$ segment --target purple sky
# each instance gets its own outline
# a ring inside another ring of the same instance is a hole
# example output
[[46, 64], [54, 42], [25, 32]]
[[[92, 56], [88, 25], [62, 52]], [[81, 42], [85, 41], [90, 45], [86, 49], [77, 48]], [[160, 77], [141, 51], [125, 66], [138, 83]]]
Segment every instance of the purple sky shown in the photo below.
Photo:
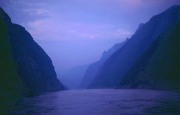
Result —
[[87, 64], [95, 61], [99, 59], [103, 51], [106, 50], [116, 43], [118, 43], [131, 36], [137, 28], [140, 23], [148, 21], [152, 16], [157, 14], [161, 12], [171, 6], [175, 4], [180, 4], [180, 0], [8, 0], [0, 0], [0, 6], [3, 6], [9, 14], [14, 22], [22, 25], [31, 33], [35, 40], [39, 43], [52, 59], [58, 74], [73, 67], [73, 66]]

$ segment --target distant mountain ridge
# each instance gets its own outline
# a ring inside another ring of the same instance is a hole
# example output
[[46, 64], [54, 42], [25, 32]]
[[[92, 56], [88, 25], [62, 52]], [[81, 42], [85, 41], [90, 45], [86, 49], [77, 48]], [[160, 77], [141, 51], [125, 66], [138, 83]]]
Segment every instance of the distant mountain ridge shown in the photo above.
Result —
[[125, 42], [124, 40], [124, 42], [113, 45], [109, 50], [105, 51], [104, 52], [101, 57], [100, 60], [94, 63], [89, 65], [89, 66], [84, 74], [82, 81], [80, 85], [80, 88], [88, 88], [88, 87], [95, 78], [99, 69], [110, 56], [125, 44], [128, 40], [127, 38]]
[[76, 66], [72, 68], [66, 72], [63, 73], [60, 77], [61, 80], [64, 85], [66, 86], [70, 89], [78, 89], [82, 81], [84, 75], [89, 65], [90, 64], [85, 64], [87, 65]]
[[169, 30], [173, 29], [180, 20], [180, 6], [173, 6], [162, 13], [155, 16], [150, 19], [147, 23], [143, 24], [139, 27], [135, 33], [128, 41], [125, 45], [113, 54], [112, 55], [105, 63], [101, 68], [100, 66], [98, 73], [96, 77], [90, 85], [89, 88], [113, 88], [117, 86], [123, 79], [125, 77], [132, 67], [144, 54], [151, 46], [156, 40]]

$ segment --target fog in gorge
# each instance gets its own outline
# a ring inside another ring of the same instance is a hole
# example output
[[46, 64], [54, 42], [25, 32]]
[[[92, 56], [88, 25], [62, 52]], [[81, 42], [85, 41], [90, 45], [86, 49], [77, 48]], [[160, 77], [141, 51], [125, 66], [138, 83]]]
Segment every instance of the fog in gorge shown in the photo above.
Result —
[[89, 65], [99, 60], [102, 56], [104, 52], [108, 52], [108, 50], [116, 44], [121, 43], [127, 39], [131, 37], [138, 27], [140, 23], [144, 23], [148, 21], [152, 16], [157, 14], [163, 11], [172, 5], [179, 4], [179, 0], [170, 0], [172, 1], [164, 0], [154, 1], [134, 0], [89, 0], [72, 0], [38, 0], [40, 1], [32, 0], [18, 0], [14, 1], [6, 0], [0, 0], [0, 4], [11, 17], [12, 21], [15, 23], [23, 25], [31, 34], [36, 42], [40, 45], [51, 58], [55, 67], [56, 72], [58, 76], [67, 87], [74, 88], [78, 88]]
[[180, 41], [180, 0], [0, 0], [0, 115], [82, 115], [126, 115], [180, 115]]

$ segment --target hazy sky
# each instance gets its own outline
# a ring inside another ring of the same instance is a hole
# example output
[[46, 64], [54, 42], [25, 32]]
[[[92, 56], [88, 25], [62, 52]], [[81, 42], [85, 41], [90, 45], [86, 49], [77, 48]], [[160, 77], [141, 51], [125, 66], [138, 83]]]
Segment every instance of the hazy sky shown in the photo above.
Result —
[[0, 4], [8, 13], [11, 17], [13, 22], [23, 25], [31, 34], [34, 38], [35, 41], [39, 43], [52, 59], [56, 69], [57, 73], [68, 69], [74, 66], [93, 62], [98, 60], [104, 50], [106, 50], [116, 43], [118, 43], [131, 36], [137, 28], [140, 23], [148, 21], [152, 16], [157, 14], [161, 12], [171, 6], [175, 4], [180, 4], [180, 0], [0, 0]]

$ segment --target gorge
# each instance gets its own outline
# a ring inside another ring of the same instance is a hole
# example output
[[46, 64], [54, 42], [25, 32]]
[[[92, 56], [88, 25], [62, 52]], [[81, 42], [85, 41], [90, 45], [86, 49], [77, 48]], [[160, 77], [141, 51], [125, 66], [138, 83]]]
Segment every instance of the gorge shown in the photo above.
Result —
[[[47, 54], [34, 40], [30, 33], [21, 25], [13, 23], [7, 13], [0, 7], [0, 93], [0, 114], [4, 115], [8, 114], [13, 115], [37, 115], [41, 114], [46, 115], [55, 115], [59, 114], [64, 115], [104, 115], [143, 114], [180, 114], [180, 64], [180, 5], [174, 5], [163, 12], [150, 18], [150, 20], [143, 24], [140, 24], [135, 33], [130, 37], [121, 42], [116, 44], [102, 54], [101, 58], [97, 61], [91, 64], [72, 69], [66, 76], [76, 76], [73, 78], [62, 79], [55, 73], [55, 68], [51, 59]], [[69, 80], [67, 83], [72, 89], [63, 84], [63, 82]]]

